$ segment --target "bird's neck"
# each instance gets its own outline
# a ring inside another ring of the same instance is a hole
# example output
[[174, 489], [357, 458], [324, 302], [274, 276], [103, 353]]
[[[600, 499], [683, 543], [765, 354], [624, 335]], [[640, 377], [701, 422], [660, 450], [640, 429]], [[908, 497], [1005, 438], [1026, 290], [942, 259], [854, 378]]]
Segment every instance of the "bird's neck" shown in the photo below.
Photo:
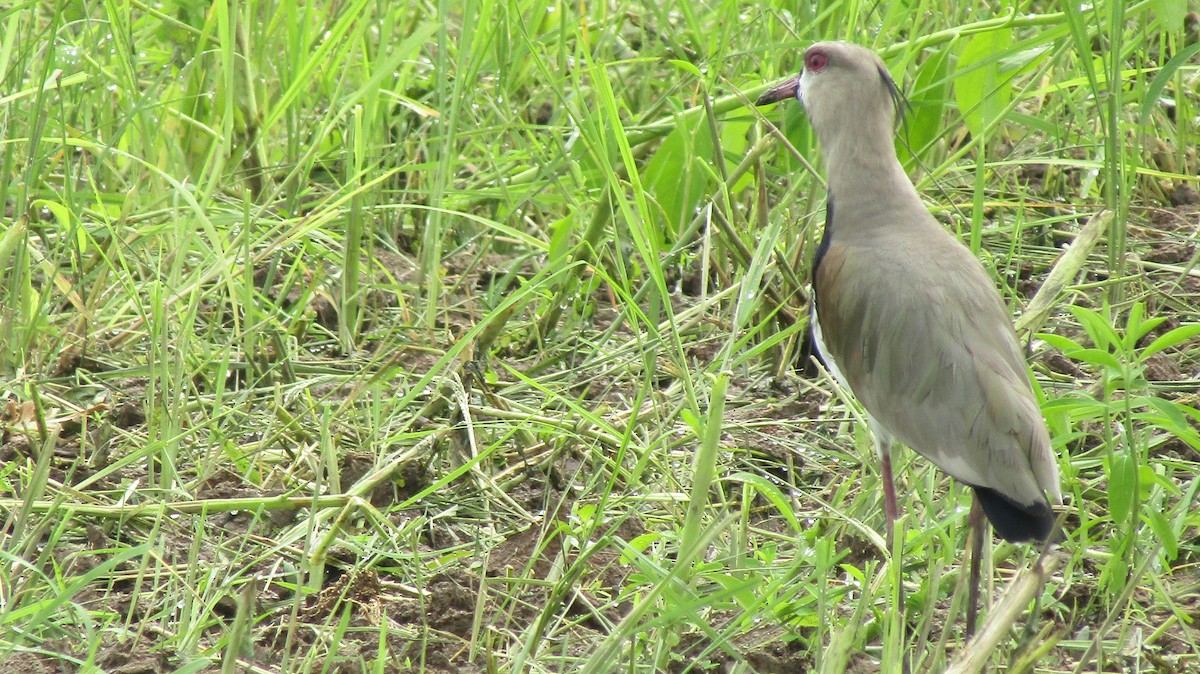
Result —
[[876, 129], [860, 129], [821, 139], [827, 166], [828, 189], [837, 201], [839, 208], [861, 200], [877, 203], [890, 202], [891, 206], [920, 204], [919, 196], [897, 158], [889, 126]]

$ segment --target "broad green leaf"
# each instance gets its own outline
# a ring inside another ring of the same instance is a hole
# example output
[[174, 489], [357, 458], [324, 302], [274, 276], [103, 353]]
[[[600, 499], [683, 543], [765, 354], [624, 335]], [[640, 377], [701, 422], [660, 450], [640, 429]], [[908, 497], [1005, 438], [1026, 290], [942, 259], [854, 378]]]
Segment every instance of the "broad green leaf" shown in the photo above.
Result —
[[730, 476], [729, 480], [743, 483], [752, 487], [775, 506], [778, 512], [785, 518], [795, 531], [801, 531], [802, 527], [795, 515], [792, 503], [775, 484], [759, 475], [744, 472], [740, 472]]
[[1198, 424], [1200, 424], [1200, 411], [1194, 407], [1187, 405], [1175, 403], [1176, 409], [1181, 412], [1181, 413], [1190, 417]]
[[[1129, 577], [1129, 566], [1122, 555], [1114, 551], [1109, 559], [1102, 568], [1100, 575], [1100, 585], [1108, 591], [1116, 594], [1125, 586]], [[1125, 545], [1127, 538], [1122, 536], [1109, 539], [1110, 548], [1118, 550]]]
[[701, 437], [703, 433], [704, 425], [694, 412], [687, 408], [680, 409], [680, 418], [684, 421], [697, 437]]
[[1156, 536], [1162, 544], [1168, 560], [1174, 560], [1178, 554], [1178, 540], [1169, 522], [1161, 511], [1148, 509], [1143, 515]]
[[[755, 122], [751, 121], [739, 122], [726, 121], [720, 125], [721, 144], [728, 170], [734, 169], [749, 149], [748, 133]], [[752, 185], [754, 181], [753, 172], [747, 171], [730, 189], [730, 193], [736, 193]]]
[[1011, 47], [1012, 39], [1010, 30], [996, 30], [976, 34], [967, 41], [960, 54], [956, 70], [955, 85], [955, 99], [968, 129], [973, 135], [978, 136], [999, 117], [1012, 99], [1011, 79], [1013, 72], [1002, 72], [1000, 57]]
[[70, 226], [71, 222], [71, 213], [67, 206], [58, 202], [44, 199], [34, 199], [30, 205], [31, 209], [44, 209], [50, 212], [53, 216], [58, 226], [64, 230]]
[[713, 573], [705, 575], [705, 579], [720, 585], [730, 597], [734, 599], [742, 609], [751, 609], [761, 603], [761, 597], [754, 591], [761, 583], [758, 576], [749, 576], [753, 580], [748, 580], [746, 576], [740, 577], [724, 573]]
[[621, 564], [631, 564], [633, 560], [632, 552], [643, 553], [650, 545], [662, 539], [662, 534], [655, 532], [649, 532], [638, 536], [627, 542], [627, 549], [623, 551], [620, 557]]
[[1107, 318], [1095, 311], [1080, 306], [1070, 306], [1071, 312], [1091, 338], [1095, 346], [1104, 349], [1123, 343], [1116, 331], [1109, 323]]
[[0, 237], [0, 268], [8, 268], [10, 263], [9, 258], [23, 241], [28, 229], [28, 219], [24, 218], [19, 218], [9, 224]]
[[1100, 349], [1087, 348], [1080, 349], [1068, 354], [1070, 358], [1087, 363], [1108, 368], [1117, 373], [1121, 372], [1123, 368], [1123, 363], [1110, 352]]
[[1141, 327], [1145, 311], [1145, 305], [1140, 302], [1134, 302], [1130, 308], [1126, 320], [1125, 330], [1120, 343], [1126, 351], [1130, 351], [1135, 347], [1137, 338], [1135, 334]]
[[869, 583], [863, 571], [853, 565], [848, 563], [838, 565], [848, 575], [855, 579], [859, 583], [864, 586], [868, 585]]
[[1141, 353], [1141, 358], [1146, 358], [1154, 354], [1200, 336], [1200, 323], [1186, 324], [1171, 330], [1155, 339]]
[[571, 247], [575, 221], [573, 209], [565, 216], [549, 225], [551, 236], [549, 248], [549, 261], [554, 262], [560, 260]]
[[1076, 351], [1086, 348], [1081, 344], [1065, 336], [1049, 333], [1038, 333], [1037, 338], [1060, 351], [1065, 355], [1069, 356]]
[[811, 611], [798, 612], [790, 618], [788, 622], [799, 627], [813, 628], [817, 626], [820, 619], [816, 614]]
[[1167, 318], [1159, 317], [1145, 318], [1145, 305], [1141, 302], [1135, 302], [1130, 309], [1126, 325], [1125, 333], [1122, 344], [1126, 351], [1133, 351], [1136, 347], [1137, 342], [1144, 336], [1159, 326]]
[[1109, 473], [1108, 488], [1109, 509], [1111, 520], [1118, 528], [1126, 525], [1133, 506], [1137, 476], [1137, 461], [1127, 452], [1121, 452], [1114, 455]]
[[1183, 0], [1151, 0], [1151, 5], [1155, 14], [1164, 30], [1168, 32], [1179, 30], [1184, 24], [1184, 19], [1187, 9], [1187, 3]]
[[702, 80], [704, 76], [700, 69], [690, 62], [676, 59], [670, 59], [667, 62], [677, 68], [692, 75], [696, 78]]
[[44, 209], [50, 212], [63, 236], [73, 235], [75, 245], [80, 253], [87, 252], [88, 244], [87, 232], [80, 226], [72, 226], [73, 218], [70, 210], [65, 204], [44, 199], [34, 199], [30, 205], [31, 209]]
[[1174, 495], [1178, 493], [1177, 487], [1163, 476], [1157, 474], [1152, 466], [1147, 464], [1140, 464], [1138, 467], [1138, 476], [1139, 498], [1143, 503], [1149, 500], [1156, 484]]
[[1135, 415], [1138, 420], [1157, 427], [1193, 448], [1200, 449], [1200, 435], [1189, 422], [1188, 415], [1200, 417], [1200, 412], [1189, 406], [1155, 396], [1146, 396], [1138, 399], [1140, 404], [1145, 407], [1156, 411], [1140, 413]]
[[933, 52], [919, 67], [913, 84], [906, 118], [901, 126], [901, 141], [897, 150], [903, 163], [907, 163], [910, 158], [921, 158], [922, 151], [941, 136], [944, 130], [944, 110], [948, 101], [948, 77], [949, 49], [941, 49]]
[[1166, 422], [1170, 423], [1172, 426], [1163, 428], [1173, 432], [1177, 429], [1185, 428], [1189, 427], [1187, 418], [1181, 411], [1182, 405], [1170, 400], [1167, 400], [1157, 396], [1141, 396], [1136, 401], [1137, 403], [1157, 410]]
[[642, 177], [644, 185], [661, 207], [666, 218], [664, 242], [669, 246], [673, 243], [678, 232], [690, 222], [700, 198], [704, 195], [708, 173], [704, 167], [712, 161], [713, 149], [712, 137], [706, 120], [700, 116], [690, 117], [676, 116], [677, 126], [663, 141], [645, 167]]

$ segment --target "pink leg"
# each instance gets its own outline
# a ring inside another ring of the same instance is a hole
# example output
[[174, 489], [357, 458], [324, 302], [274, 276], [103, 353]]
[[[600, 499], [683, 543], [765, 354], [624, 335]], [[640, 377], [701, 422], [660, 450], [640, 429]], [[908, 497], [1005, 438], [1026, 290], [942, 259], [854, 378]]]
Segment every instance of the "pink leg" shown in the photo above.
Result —
[[[890, 454], [891, 438], [875, 428], [876, 447], [880, 462], [880, 469], [884, 492], [884, 505], [886, 521], [886, 537], [888, 548], [888, 554], [892, 556], [889, 564], [898, 564], [901, 569], [903, 565], [902, 553], [897, 551], [895, 537], [896, 523], [899, 517], [899, 513]], [[895, 588], [896, 596], [896, 609], [901, 613], [901, 642], [907, 644], [908, 628], [905, 615], [906, 607], [905, 593], [902, 579]], [[911, 670], [908, 655], [903, 655], [902, 660], [902, 674], [910, 674]], [[895, 578], [902, 578], [902, 573], [898, 573]]]
[[969, 516], [971, 546], [970, 555], [970, 564], [969, 593], [966, 623], [966, 635], [968, 639], [974, 634], [977, 622], [980, 600], [981, 567], [984, 539], [987, 523], [977, 496], [973, 496], [972, 506]]
[[895, 524], [899, 515], [890, 454], [890, 443], [886, 441], [881, 441], [879, 447], [881, 475], [883, 483], [884, 495], [884, 505], [886, 521], [886, 533], [889, 552], [894, 551], [894, 536]]

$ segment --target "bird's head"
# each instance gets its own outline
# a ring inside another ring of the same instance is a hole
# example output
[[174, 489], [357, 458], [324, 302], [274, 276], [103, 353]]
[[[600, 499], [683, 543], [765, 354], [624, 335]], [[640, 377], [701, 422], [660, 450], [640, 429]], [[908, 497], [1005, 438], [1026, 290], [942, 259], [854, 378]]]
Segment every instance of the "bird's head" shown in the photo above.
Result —
[[763, 93], [755, 103], [764, 105], [794, 98], [803, 104], [812, 125], [824, 142], [829, 135], [847, 130], [879, 129], [890, 135], [897, 112], [902, 103], [901, 94], [883, 62], [871, 50], [847, 42], [821, 42], [812, 45], [805, 52], [803, 69], [800, 74]]

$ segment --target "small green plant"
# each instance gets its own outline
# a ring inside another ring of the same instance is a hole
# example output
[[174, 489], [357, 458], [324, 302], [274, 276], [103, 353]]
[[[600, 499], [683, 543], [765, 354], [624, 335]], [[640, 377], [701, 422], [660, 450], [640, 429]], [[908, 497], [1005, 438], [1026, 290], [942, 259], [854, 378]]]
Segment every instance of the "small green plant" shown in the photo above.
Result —
[[[1200, 334], [1200, 324], [1183, 324], [1146, 341], [1168, 318], [1147, 316], [1144, 303], [1135, 302], [1128, 309], [1123, 326], [1116, 327], [1117, 314], [1106, 304], [1101, 312], [1073, 305], [1071, 312], [1084, 332], [1077, 338], [1056, 334], [1039, 334], [1039, 338], [1071, 359], [1094, 368], [1098, 379], [1092, 389], [1069, 394], [1045, 405], [1047, 416], [1063, 430], [1064, 422], [1075, 427], [1098, 425], [1105, 506], [1097, 521], [1082, 521], [1081, 540], [1106, 541], [1110, 553], [1100, 576], [1101, 586], [1118, 596], [1133, 579], [1130, 574], [1147, 550], [1162, 551], [1168, 564], [1178, 556], [1180, 538], [1186, 526], [1200, 520], [1190, 507], [1195, 490], [1185, 498], [1169, 471], [1151, 464], [1151, 451], [1172, 438], [1200, 451], [1200, 433], [1190, 424], [1200, 420], [1200, 412], [1186, 403], [1160, 395], [1146, 378], [1147, 368], [1155, 355], [1188, 343]], [[1095, 464], [1094, 451], [1087, 451], [1083, 457], [1071, 458], [1077, 472]], [[1076, 492], [1081, 504], [1094, 499], [1093, 492]], [[1163, 506], [1174, 501], [1172, 509]]]

